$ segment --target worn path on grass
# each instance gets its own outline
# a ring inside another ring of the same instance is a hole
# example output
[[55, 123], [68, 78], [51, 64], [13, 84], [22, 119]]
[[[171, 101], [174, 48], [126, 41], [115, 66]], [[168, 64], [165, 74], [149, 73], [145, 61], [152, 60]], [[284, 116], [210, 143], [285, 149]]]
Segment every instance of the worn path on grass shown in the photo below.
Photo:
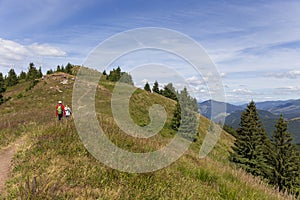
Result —
[[24, 136], [18, 139], [14, 142], [6, 147], [2, 149], [0, 149], [0, 194], [3, 190], [5, 185], [5, 183], [9, 175], [11, 169], [13, 157], [16, 152], [18, 149], [18, 147], [25, 143], [25, 138]]

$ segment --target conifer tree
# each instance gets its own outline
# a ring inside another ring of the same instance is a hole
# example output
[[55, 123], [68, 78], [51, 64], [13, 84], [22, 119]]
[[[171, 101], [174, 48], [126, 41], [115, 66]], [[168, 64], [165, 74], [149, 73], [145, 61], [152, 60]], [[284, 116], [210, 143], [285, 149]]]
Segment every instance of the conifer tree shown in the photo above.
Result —
[[236, 140], [234, 144], [233, 151], [230, 156], [232, 161], [236, 163], [243, 168], [248, 172], [254, 175], [259, 176], [266, 176], [267, 170], [266, 162], [265, 158], [267, 150], [268, 140], [266, 133], [263, 127], [258, 114], [255, 103], [252, 100], [247, 106], [245, 110], [241, 115], [240, 128], [237, 129]]
[[6, 88], [5, 90], [5, 84], [3, 76], [3, 75], [0, 71], [0, 93], [1, 93], [5, 92]]
[[56, 71], [57, 72], [61, 72], [62, 71], [60, 65], [58, 65]]
[[65, 72], [69, 74], [73, 74], [72, 69], [73, 69], [73, 65], [69, 63], [68, 63], [65, 68]]
[[43, 75], [41, 67], [40, 66], [37, 74], [37, 78], [42, 78], [43, 76]]
[[0, 103], [1, 105], [4, 101], [3, 92], [5, 92], [6, 88], [5, 89], [5, 84], [3, 76], [3, 75], [0, 71]]
[[9, 70], [8, 75], [5, 81], [7, 86], [12, 86], [17, 84], [18, 83], [18, 79], [16, 74], [14, 70], [15, 69], [10, 69], [10, 72]]
[[189, 94], [186, 88], [184, 88], [178, 95], [178, 101], [175, 108], [171, 124], [172, 129], [178, 131], [181, 135], [183, 137], [191, 141], [194, 141], [196, 137], [198, 130], [197, 131], [198, 125], [198, 123], [197, 112], [194, 111], [193, 104], [191, 101], [193, 99]]
[[129, 84], [130, 85], [134, 85], [131, 75], [125, 72], [121, 72], [121, 78], [119, 80], [120, 82]]
[[168, 83], [165, 87], [164, 85], [164, 88], [161, 93], [162, 95], [168, 98], [172, 99], [176, 101], [178, 100], [176, 94], [177, 94], [175, 88], [174, 88], [172, 83]]
[[34, 63], [30, 63], [29, 66], [26, 78], [27, 82], [29, 80], [34, 80], [38, 78], [39, 74], [38, 70], [35, 68]]
[[145, 89], [146, 91], [151, 92], [151, 90], [150, 86], [148, 82], [147, 81], [144, 87], [144, 91]]
[[153, 93], [158, 93], [159, 94], [160, 93], [159, 88], [158, 82], [156, 81], [155, 81], [152, 89]]
[[19, 80], [23, 80], [26, 79], [26, 73], [23, 71], [22, 70], [18, 78]]
[[52, 69], [48, 70], [46, 73], [47, 75], [52, 74], [54, 73]]
[[271, 169], [269, 179], [270, 183], [274, 185], [278, 186], [280, 191], [286, 190], [292, 192], [299, 179], [299, 156], [297, 156], [295, 147], [292, 142], [293, 140], [292, 135], [288, 131], [288, 125], [284, 118], [282, 114], [275, 125], [275, 130], [272, 136], [272, 144], [269, 155], [268, 159], [268, 163]]

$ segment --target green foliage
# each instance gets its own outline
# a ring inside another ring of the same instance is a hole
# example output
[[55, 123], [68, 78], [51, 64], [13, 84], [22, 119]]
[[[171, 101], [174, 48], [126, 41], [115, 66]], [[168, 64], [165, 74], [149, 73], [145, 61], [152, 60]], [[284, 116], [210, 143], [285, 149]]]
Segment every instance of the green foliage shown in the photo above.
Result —
[[[269, 178], [270, 183], [278, 187], [280, 191], [284, 191], [295, 192], [296, 185], [299, 183], [300, 174], [299, 165], [300, 164], [299, 159], [299, 155], [297, 155], [295, 146], [292, 142], [293, 139], [291, 135], [288, 131], [288, 124], [284, 119], [282, 114], [275, 125], [275, 130], [272, 136], [272, 141], [270, 150], [268, 158], [268, 163], [271, 168]], [[298, 190], [300, 186], [298, 185]]]
[[177, 97], [176, 93], [177, 95], [177, 93], [175, 89], [176, 88], [174, 88], [172, 83], [168, 83], [165, 87], [164, 85], [164, 88], [161, 93], [162, 95], [168, 98], [172, 99], [176, 101], [178, 100]]
[[178, 131], [179, 126], [180, 128], [181, 114], [181, 109], [180, 104], [181, 103], [177, 102], [176, 107], [174, 111], [171, 125], [172, 129]]
[[223, 130], [232, 135], [235, 137], [237, 137], [237, 135], [236, 130], [232, 127], [225, 124], [223, 126]]
[[[72, 119], [56, 125], [52, 107], [56, 105], [56, 99], [52, 96], [61, 95], [54, 90], [49, 90], [45, 88], [54, 87], [58, 83], [50, 77], [41, 81], [40, 87], [35, 87], [20, 100], [15, 98], [8, 102], [9, 107], [14, 109], [3, 109], [6, 105], [1, 105], [0, 110], [0, 144], [6, 146], [21, 135], [26, 134], [26, 141], [15, 156], [11, 174], [6, 184], [5, 190], [0, 193], [0, 199], [132, 199], [288, 199], [283, 194], [269, 187], [240, 170], [236, 170], [227, 160], [228, 151], [234, 139], [229, 135], [222, 133], [217, 145], [206, 159], [198, 159], [198, 152], [201, 146], [201, 140], [209, 123], [208, 119], [201, 117], [199, 142], [193, 143], [183, 156], [171, 165], [157, 171], [142, 174], [126, 173], [109, 168], [97, 160], [87, 151], [76, 130]], [[176, 102], [158, 95], [139, 90], [133, 96], [130, 102], [133, 120], [144, 119], [140, 122], [149, 122], [148, 110], [153, 103], [163, 105], [168, 115], [166, 126], [155, 137], [144, 140], [129, 136], [119, 129], [112, 116], [110, 103], [112, 91], [115, 83], [105, 80], [99, 82], [103, 88], [98, 90], [95, 105], [100, 124], [108, 138], [118, 146], [132, 152], [147, 152], [161, 149], [168, 144], [173, 137], [174, 131], [169, 128]], [[72, 87], [64, 89], [64, 102], [71, 102], [72, 92]], [[30, 82], [22, 82], [8, 90], [18, 88], [23, 90], [17, 90], [14, 96], [23, 91]], [[48, 84], [43, 87], [45, 80]]]
[[26, 89], [26, 91], [28, 91], [32, 89], [33, 87], [34, 89], [34, 86], [40, 81], [36, 79], [34, 80], [32, 80], [30, 84]]
[[6, 90], [5, 81], [6, 81], [3, 77], [3, 75], [0, 71], [0, 105], [6, 101], [7, 99], [4, 98], [3, 94]]
[[60, 65], [58, 65], [56, 69], [56, 72], [61, 72], [62, 71]]
[[150, 86], [148, 82], [147, 81], [144, 87], [144, 90], [150, 92], [151, 92], [151, 90]]
[[196, 106], [194, 104], [194, 98], [191, 97], [188, 92], [186, 88], [184, 88], [178, 95], [178, 101], [176, 105], [176, 107], [174, 111], [171, 125], [172, 129], [178, 131], [181, 135], [183, 137], [192, 141], [194, 141], [197, 134], [198, 124], [197, 114], [198, 108], [196, 110]]
[[49, 75], [54, 73], [55, 72], [51, 69], [47, 71], [46, 74]]
[[160, 94], [159, 87], [159, 85], [157, 81], [155, 81], [152, 89], [153, 93], [157, 93]]
[[241, 116], [240, 128], [237, 129], [236, 140], [234, 144], [233, 151], [231, 154], [231, 160], [250, 173], [257, 176], [265, 176], [266, 171], [267, 171], [265, 162], [266, 150], [268, 142], [266, 134], [264, 130], [261, 122], [259, 118], [255, 103], [252, 100], [247, 106], [245, 110]]
[[104, 70], [102, 74], [105, 76], [107, 76], [106, 70]]
[[6, 91], [5, 85], [5, 81], [3, 77], [3, 75], [0, 71], [0, 94], [1, 94]]
[[41, 67], [39, 67], [38, 74], [37, 73], [37, 78], [41, 78], [43, 75]]
[[23, 94], [21, 93], [20, 92], [17, 96], [18, 99], [23, 97]]
[[72, 75], [74, 74], [73, 71], [74, 65], [73, 65], [69, 63], [68, 63], [65, 68], [65, 72]]
[[0, 94], [0, 105], [5, 102], [5, 100], [1, 92]]
[[116, 69], [111, 70], [107, 78], [109, 78], [107, 79], [113, 82], [116, 82], [120, 80], [121, 76], [121, 71], [120, 67], [116, 67], [118, 68]]
[[117, 81], [124, 83], [131, 84], [129, 85], [134, 85], [133, 82], [131, 75], [125, 72], [122, 72], [120, 67], [119, 67], [116, 69], [111, 70], [107, 78], [110, 81], [115, 82], [119, 82]]
[[22, 70], [18, 78], [19, 80], [23, 80], [26, 79], [27, 74], [23, 71]]
[[15, 69], [10, 69], [10, 72], [9, 70], [8, 75], [6, 79], [5, 80], [7, 86], [13, 86], [17, 84], [18, 83], [18, 79], [16, 74], [14, 70]]
[[26, 78], [26, 81], [31, 81], [42, 77], [42, 75], [41, 71], [37, 70], [32, 62], [31, 64], [30, 62]]

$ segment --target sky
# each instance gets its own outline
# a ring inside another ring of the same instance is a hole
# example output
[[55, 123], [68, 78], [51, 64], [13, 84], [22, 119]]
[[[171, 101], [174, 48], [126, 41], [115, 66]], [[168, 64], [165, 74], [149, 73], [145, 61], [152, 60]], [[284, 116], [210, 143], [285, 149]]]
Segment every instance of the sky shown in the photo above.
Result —
[[[41, 66], [44, 72], [51, 68], [55, 69], [57, 65], [65, 65], [69, 62], [73, 64], [82, 65], [93, 50], [101, 43], [116, 34], [133, 29], [147, 27], [156, 27], [170, 29], [181, 33], [191, 38], [201, 45], [218, 70], [225, 92], [227, 102], [236, 103], [245, 103], [251, 100], [258, 101], [300, 99], [300, 1], [280, 1], [276, 0], [270, 1], [265, 0], [251, 1], [226, 0], [206, 1], [196, 0], [148, 1], [136, 0], [128, 1], [98, 0], [58, 1], [54, 0], [34, 1], [0, 0], [0, 72], [7, 73], [10, 68], [14, 68], [16, 72], [26, 71], [30, 62], [34, 63], [37, 67]], [[115, 60], [110, 67], [120, 66], [131, 73], [136, 85], [142, 87], [147, 80], [151, 85], [156, 79], [162, 85], [173, 81], [171, 75], [169, 80], [165, 78], [164, 71], [143, 77], [140, 72], [138, 77], [134, 77], [135, 73], [132, 69], [143, 63], [147, 64], [150, 56], [158, 64], [178, 66], [174, 69], [182, 76], [189, 85], [195, 97], [200, 101], [210, 98], [209, 88], [205, 83], [208, 78], [195, 72], [181, 60], [163, 52], [145, 51], [136, 53]], [[151, 37], [150, 33], [144, 37]], [[134, 60], [139, 60], [136, 64]]]

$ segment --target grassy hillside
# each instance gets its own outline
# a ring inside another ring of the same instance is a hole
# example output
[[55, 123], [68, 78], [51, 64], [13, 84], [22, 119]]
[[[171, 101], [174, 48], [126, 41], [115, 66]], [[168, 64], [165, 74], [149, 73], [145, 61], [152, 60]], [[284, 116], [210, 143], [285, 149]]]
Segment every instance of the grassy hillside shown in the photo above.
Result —
[[[229, 151], [235, 139], [224, 131], [218, 143], [210, 154], [205, 159], [198, 159], [198, 152], [210, 122], [205, 118], [200, 116], [199, 138], [180, 159], [166, 168], [153, 172], [141, 174], [124, 173], [107, 167], [96, 160], [84, 147], [76, 131], [75, 126], [72, 120], [59, 124], [54, 116], [54, 110], [57, 100], [63, 100], [66, 105], [71, 103], [73, 77], [65, 74], [62, 73], [44, 77], [31, 91], [26, 91], [27, 83], [22, 83], [9, 89], [5, 95], [13, 97], [8, 101], [0, 106], [1, 123], [0, 143], [2, 147], [13, 141], [21, 135], [27, 134], [27, 144], [19, 151], [15, 157], [11, 176], [6, 185], [6, 190], [0, 197], [7, 199], [286, 199], [291, 197], [285, 196], [244, 172], [236, 169], [228, 160]], [[134, 121], [139, 125], [143, 126], [149, 123], [148, 108], [154, 103], [164, 106], [168, 117], [166, 124], [159, 134], [149, 139], [138, 139], [128, 136], [119, 129], [113, 119], [110, 104], [111, 94], [114, 84], [104, 80], [101, 81], [96, 94], [96, 109], [100, 125], [104, 130], [111, 141], [120, 147], [135, 152], [146, 152], [158, 149], [168, 143], [175, 133], [170, 128], [170, 122], [175, 105], [173, 101], [156, 94], [152, 94], [138, 89], [131, 98], [130, 107], [130, 112]], [[63, 84], [62, 80], [68, 80], [68, 84]]]

